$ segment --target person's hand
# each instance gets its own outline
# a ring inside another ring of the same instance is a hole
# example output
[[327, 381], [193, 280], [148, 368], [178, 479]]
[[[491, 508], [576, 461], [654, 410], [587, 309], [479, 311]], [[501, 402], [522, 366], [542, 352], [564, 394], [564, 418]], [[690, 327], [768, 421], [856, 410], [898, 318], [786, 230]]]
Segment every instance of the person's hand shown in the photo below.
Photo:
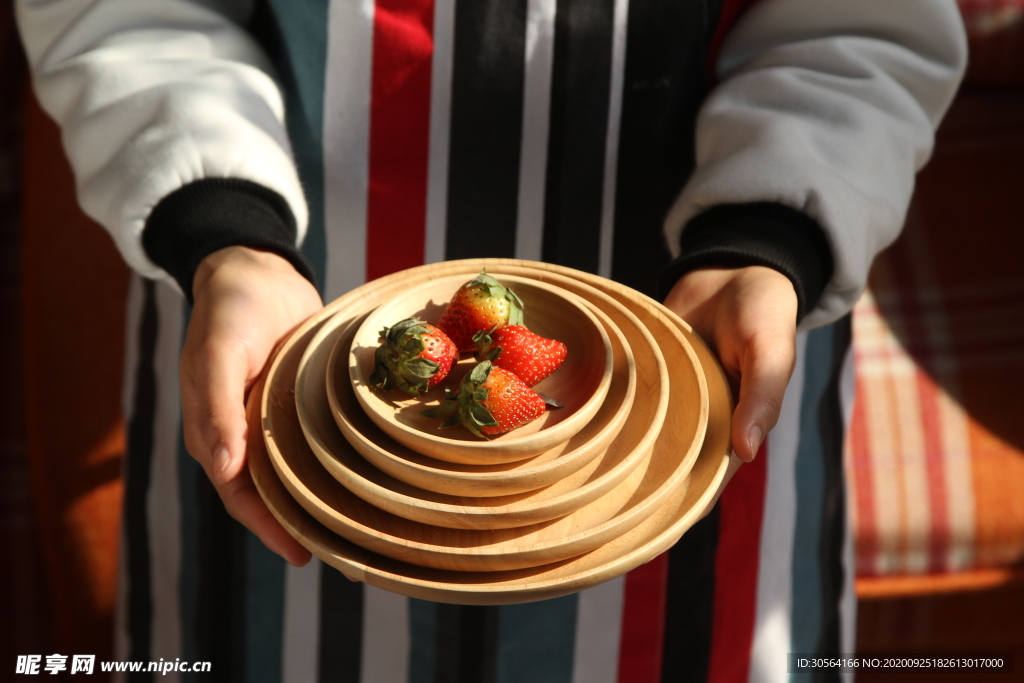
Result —
[[323, 306], [317, 290], [288, 261], [275, 254], [242, 247], [231, 247], [212, 253], [201, 262], [193, 281], [194, 306], [181, 357], [180, 376], [185, 444], [190, 454], [200, 463], [217, 490], [228, 512], [257, 536], [267, 547], [298, 567], [308, 563], [312, 554], [295, 541], [272, 515], [255, 488], [247, 464], [247, 426], [245, 411], [246, 393], [260, 373], [278, 340]]
[[713, 348], [739, 397], [732, 421], [732, 444], [735, 452], [744, 462], [753, 460], [767, 433], [775, 426], [780, 414], [784, 393], [794, 368], [797, 303], [796, 294], [789, 279], [778, 271], [760, 266], [732, 269], [700, 269], [686, 274], [672, 289], [665, 301], [666, 306], [682, 317]]

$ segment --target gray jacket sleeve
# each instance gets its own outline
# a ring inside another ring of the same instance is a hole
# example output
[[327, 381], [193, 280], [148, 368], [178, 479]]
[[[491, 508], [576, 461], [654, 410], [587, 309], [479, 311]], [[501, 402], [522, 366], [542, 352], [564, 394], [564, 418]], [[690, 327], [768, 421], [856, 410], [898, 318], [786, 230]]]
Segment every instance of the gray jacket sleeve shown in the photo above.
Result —
[[717, 64], [719, 83], [703, 106], [697, 125], [697, 168], [666, 220], [667, 239], [678, 255], [681, 233], [699, 213], [722, 204], [775, 203], [803, 212], [822, 228], [833, 257], [832, 274], [816, 304], [801, 322], [802, 328], [828, 322], [848, 312], [864, 289], [872, 259], [899, 235], [912, 192], [915, 174], [931, 155], [935, 129], [954, 96], [966, 64], [966, 42], [958, 9], [954, 0], [764, 0], [747, 11], [724, 42]]

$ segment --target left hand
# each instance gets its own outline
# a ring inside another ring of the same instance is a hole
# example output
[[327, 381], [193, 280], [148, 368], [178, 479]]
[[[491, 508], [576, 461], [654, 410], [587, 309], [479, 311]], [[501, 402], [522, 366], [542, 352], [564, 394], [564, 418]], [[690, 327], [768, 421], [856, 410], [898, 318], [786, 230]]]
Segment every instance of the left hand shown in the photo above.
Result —
[[796, 319], [798, 303], [795, 291], [789, 279], [779, 271], [759, 266], [730, 269], [709, 268], [692, 271], [681, 278], [665, 300], [665, 305], [682, 317], [712, 347], [738, 395], [732, 423], [732, 444], [735, 452], [744, 462], [752, 461], [768, 433], [775, 425], [779, 417], [784, 395], [795, 364]]

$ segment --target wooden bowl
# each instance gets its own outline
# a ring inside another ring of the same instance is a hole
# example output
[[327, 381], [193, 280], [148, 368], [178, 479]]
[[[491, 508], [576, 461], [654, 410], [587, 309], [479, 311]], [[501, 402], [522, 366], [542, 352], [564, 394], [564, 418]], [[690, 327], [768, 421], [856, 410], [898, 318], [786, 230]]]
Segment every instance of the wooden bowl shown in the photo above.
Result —
[[[376, 554], [335, 535], [315, 520], [289, 495], [270, 464], [264, 444], [257, 439], [251, 440], [250, 468], [257, 487], [274, 515], [302, 544], [326, 562], [357, 579], [381, 588], [416, 598], [462, 604], [509, 604], [556, 597], [584, 589], [612, 579], [649, 560], [673, 544], [714, 503], [726, 478], [735, 465], [735, 459], [730, 460], [728, 444], [731, 403], [723, 373], [705, 349], [696, 348], [698, 357], [703, 350], [709, 388], [710, 411], [703, 446], [689, 477], [690, 484], [683, 497], [670, 496], [646, 520], [590, 552], [572, 559], [532, 568], [510, 571], [458, 572], [419, 567]], [[256, 386], [248, 409], [251, 434], [266, 425], [266, 443], [273, 443], [274, 421], [266, 419], [267, 392]], [[355, 296], [364, 296], [410, 277], [405, 273], [358, 289]], [[333, 303], [306, 325], [305, 334], [334, 310]], [[699, 342], [682, 322], [668, 321], [693, 342]], [[558, 268], [554, 272], [577, 276], [579, 272]], [[531, 266], [528, 262], [510, 261], [502, 263]], [[481, 265], [479, 260], [469, 267], [471, 273]]]
[[[613, 357], [607, 332], [590, 310], [575, 296], [552, 286], [517, 277], [509, 277], [502, 283], [513, 289], [523, 301], [525, 325], [539, 335], [564, 341], [569, 354], [559, 369], [534, 388], [558, 400], [564, 407], [546, 412], [544, 416], [516, 430], [490, 439], [481, 439], [462, 427], [438, 429], [439, 422], [420, 413], [438, 404], [444, 396], [439, 387], [421, 397], [411, 397], [398, 391], [376, 392], [366, 383], [373, 367], [380, 329], [414, 315], [429, 322], [436, 321], [455, 291], [472, 277], [460, 275], [426, 281], [390, 297], [366, 317], [353, 339], [349, 363], [350, 374], [357, 399], [367, 414], [379, 428], [400, 443], [424, 455], [451, 462], [470, 464], [490, 464], [516, 461], [540, 454], [566, 442], [595, 417], [603, 402], [611, 382]], [[457, 382], [476, 362], [468, 358], [453, 368], [449, 384], [457, 389]]]
[[[338, 430], [327, 400], [325, 369], [330, 349], [347, 346], [360, 323], [339, 324], [347, 317], [341, 311], [326, 321], [309, 343], [299, 363], [295, 385], [296, 396], [304, 396], [307, 400], [296, 402], [299, 423], [312, 450], [330, 475], [359, 497], [378, 508], [416, 522], [458, 529], [489, 529], [519, 527], [563, 517], [617, 489], [617, 496], [630, 495], [641, 479], [628, 477], [638, 467], [645, 466], [668, 405], [666, 384], [665, 400], [632, 411], [618, 396], [635, 385], [635, 373], [629, 373], [630, 364], [622, 364], [612, 383], [612, 392], [591, 424], [599, 426], [590, 440], [598, 442], [596, 449], [589, 449], [589, 442], [551, 462], [576, 459], [576, 451], [596, 450], [596, 454], [585, 453], [586, 465], [541, 489], [498, 497], [466, 497], [423, 490], [406, 484], [373, 467]], [[606, 505], [575, 521], [578, 526], [600, 523], [615, 511]], [[337, 397], [343, 401], [352, 388], [347, 381], [339, 381]], [[328, 526], [335, 526], [331, 511], [317, 512]], [[652, 361], [650, 378], [661, 381], [657, 363]], [[371, 423], [356, 434], [371, 434], [377, 430]], [[614, 414], [611, 419], [601, 414], [605, 410]], [[621, 429], [627, 417], [630, 426]]]
[[[643, 441], [654, 444], [654, 451], [629, 473], [625, 480], [602, 497], [559, 520], [515, 528], [479, 530], [451, 529], [431, 526], [392, 515], [360, 499], [326, 473], [310, 449], [298, 421], [293, 392], [298, 367], [307, 345], [325, 324], [321, 322], [287, 341], [270, 369], [263, 397], [265, 440], [272, 465], [293, 498], [314, 517], [340, 535], [376, 553], [419, 565], [462, 571], [492, 571], [528, 567], [565, 559], [592, 550], [620, 535], [655, 511], [649, 493], [663, 488], [660, 480], [680, 467], [691, 451], [666, 437], [666, 428], [638, 436]], [[675, 492], [686, 486], [685, 478], [675, 480]]]
[[[327, 369], [327, 395], [336, 424], [352, 447], [373, 465], [400, 481], [424, 490], [455, 496], [486, 497], [535, 492], [535, 497], [553, 497], [578, 484], [572, 475], [591, 464], [596, 457], [604, 452], [627, 418], [636, 392], [637, 372], [633, 349], [640, 349], [644, 362], [640, 372], [661, 382], [668, 378], [663, 359], [652, 337], [633, 314], [609, 296], [601, 304], [614, 314], [614, 319], [599, 308], [592, 309], [608, 331], [613, 353], [613, 375], [608, 394], [601, 409], [592, 421], [566, 443], [535, 457], [510, 463], [487, 465], [469, 465], [440, 461], [420, 454], [398, 443], [379, 430], [358, 407], [349, 379], [348, 362], [349, 338], [343, 336], [331, 352]], [[329, 459], [324, 465], [333, 472]], [[315, 338], [310, 346], [318, 346]]]

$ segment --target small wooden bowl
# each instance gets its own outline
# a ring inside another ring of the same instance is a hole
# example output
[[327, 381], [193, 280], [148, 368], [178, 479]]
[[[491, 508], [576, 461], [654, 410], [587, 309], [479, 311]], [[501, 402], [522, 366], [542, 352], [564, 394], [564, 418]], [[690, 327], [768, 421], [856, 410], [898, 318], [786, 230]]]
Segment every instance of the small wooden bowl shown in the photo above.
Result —
[[[552, 286], [519, 277], [510, 277], [503, 283], [512, 288], [523, 301], [526, 326], [540, 335], [561, 340], [568, 348], [567, 358], [559, 369], [534, 388], [558, 400], [564, 407], [546, 412], [544, 416], [520, 428], [489, 440], [480, 439], [461, 426], [439, 430], [437, 420], [425, 417], [421, 412], [438, 404], [444, 395], [438, 387], [422, 397], [410, 397], [398, 391], [384, 392], [372, 390], [366, 382], [374, 367], [373, 358], [381, 329], [413, 315], [429, 322], [436, 321], [454, 292], [472, 276], [455, 275], [451, 277], [435, 279], [405, 290], [388, 300], [367, 316], [353, 340], [350, 357], [350, 373], [357, 400], [378, 427], [398, 442], [424, 455], [450, 462], [469, 464], [490, 464], [516, 461], [540, 454], [566, 442], [594, 418], [604, 400], [611, 382], [613, 358], [608, 334], [590, 310], [575, 296]], [[468, 360], [458, 363], [462, 371], [453, 368], [451, 382], [457, 381], [476, 362]]]
[[[623, 483], [634, 469], [645, 464], [650, 455], [653, 439], [664, 417], [664, 407], [654, 404], [631, 411], [632, 400], [627, 403], [619, 397], [636, 384], [629, 381], [631, 363], [618, 364], [607, 400], [592, 423], [579, 434], [584, 436], [592, 424], [597, 427], [589, 440], [598, 442], [593, 450], [588, 443], [548, 464], [577, 459], [577, 451], [596, 451], [584, 454], [586, 464], [544, 488], [517, 494], [493, 497], [467, 497], [423, 490], [401, 482], [372, 467], [338, 431], [326, 398], [330, 372], [323, 371], [331, 348], [347, 347], [359, 323], [342, 324], [343, 312], [326, 321], [307, 346], [297, 369], [296, 394], [308, 399], [297, 403], [298, 418], [307, 442], [328, 473], [356, 495], [382, 510], [415, 522], [458, 529], [491, 529], [519, 527], [564, 517], [618, 488], [618, 495], [631, 494]], [[578, 528], [603, 521], [600, 514], [611, 515], [613, 510], [605, 507], [576, 522]], [[339, 380], [336, 397], [344, 402], [346, 393], [351, 394], [351, 384]], [[372, 423], [356, 434], [365, 435], [379, 432]], [[333, 527], [332, 512], [323, 511], [323, 521]], [[624, 350], [621, 335], [615, 334], [620, 352]], [[627, 416], [631, 422], [627, 430], [622, 428]], [[661, 377], [655, 364], [651, 376]], [[597, 309], [598, 316], [608, 318]]]
[[[609, 334], [613, 352], [613, 375], [608, 394], [601, 409], [592, 421], [566, 443], [535, 457], [510, 463], [487, 465], [467, 465], [442, 461], [422, 455], [393, 440], [375, 426], [358, 406], [349, 380], [348, 354], [351, 338], [347, 335], [339, 338], [330, 354], [327, 370], [327, 395], [336, 424], [351, 446], [369, 462], [396, 479], [423, 490], [455, 496], [488, 497], [534, 492], [534, 498], [553, 497], [578, 484], [572, 475], [591, 464], [618, 434], [629, 414], [637, 386], [637, 372], [633, 349], [639, 349], [644, 359], [643, 371], [647, 377], [667, 378], [666, 368], [656, 365], [661, 353], [654, 346], [654, 341], [633, 314], [609, 296], [602, 305], [615, 313], [615, 321], [599, 308], [592, 309]], [[310, 346], [315, 347], [318, 341], [314, 339]]]

